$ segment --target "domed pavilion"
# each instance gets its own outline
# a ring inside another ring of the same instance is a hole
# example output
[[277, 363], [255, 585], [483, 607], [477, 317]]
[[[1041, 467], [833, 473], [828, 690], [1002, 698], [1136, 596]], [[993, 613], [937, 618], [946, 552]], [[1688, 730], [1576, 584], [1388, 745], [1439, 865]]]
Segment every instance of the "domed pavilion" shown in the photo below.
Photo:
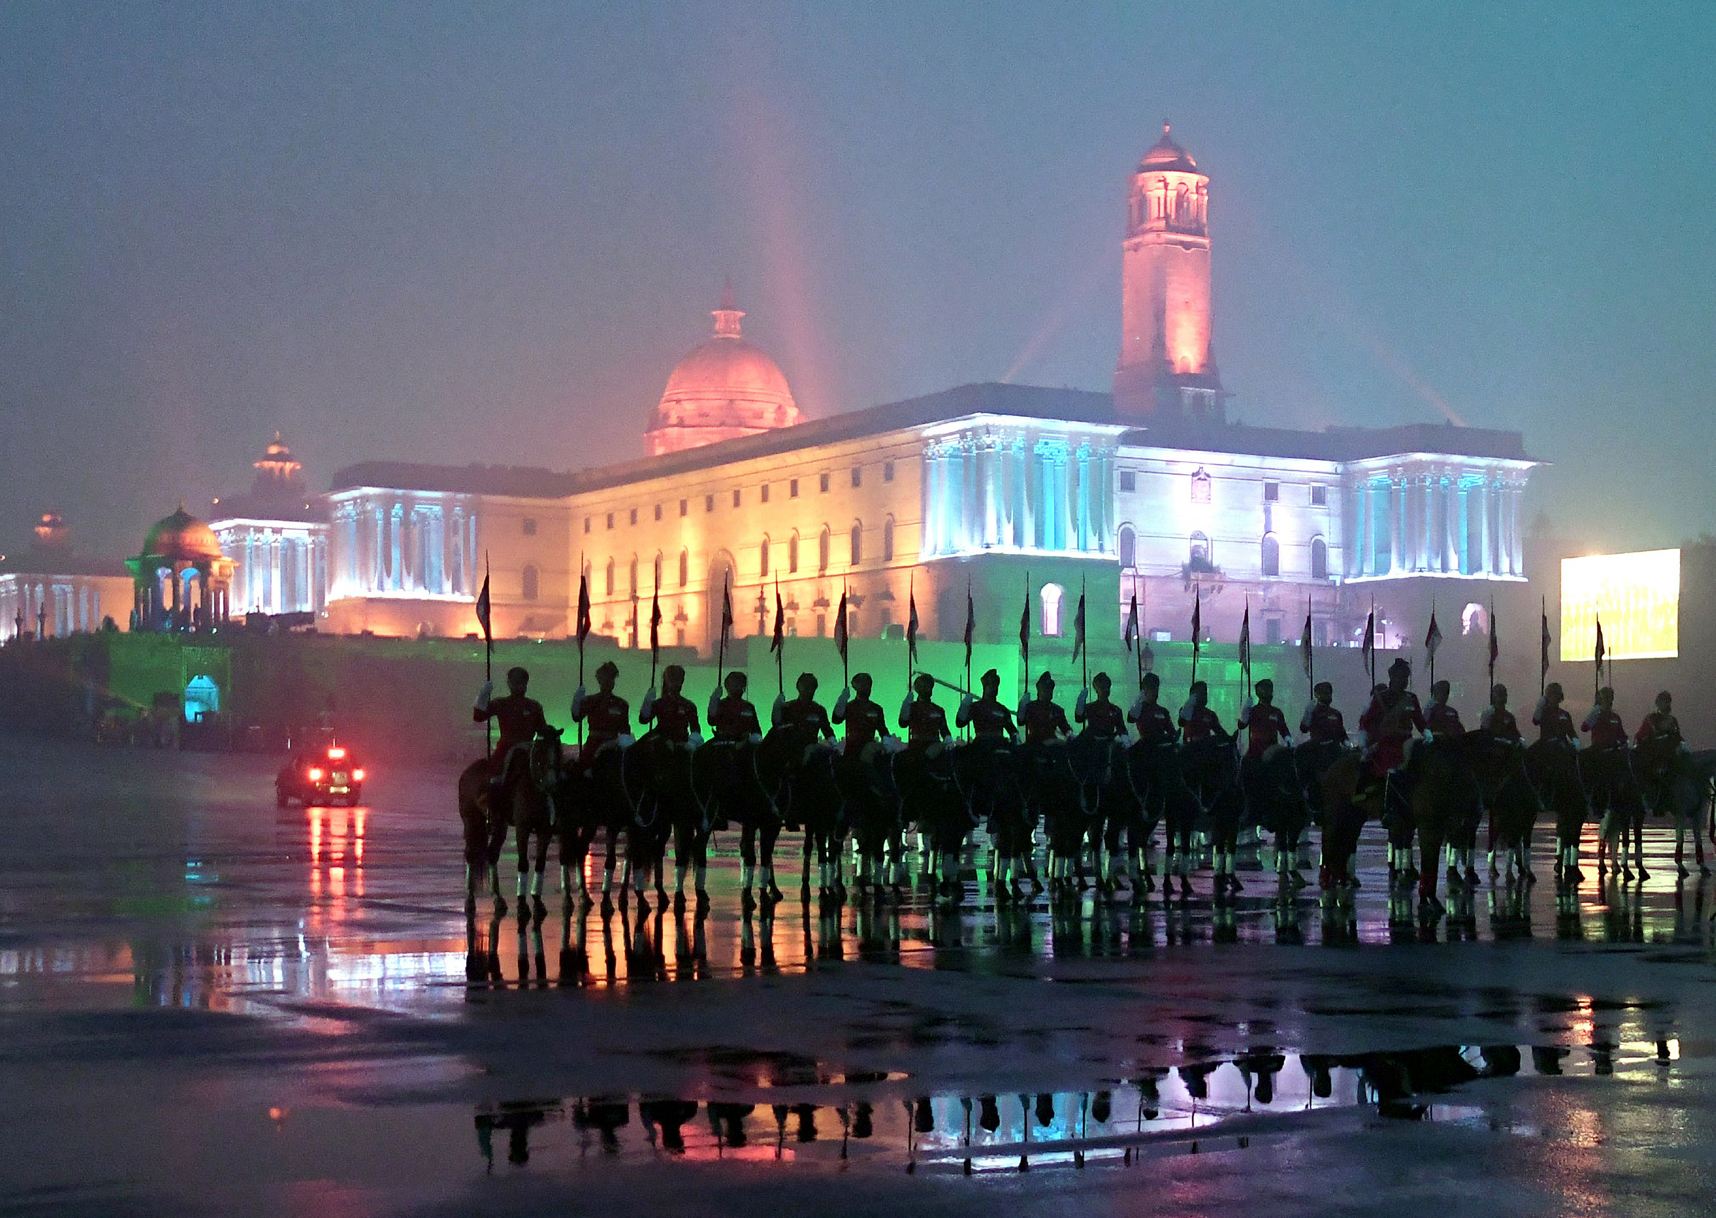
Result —
[[724, 291], [719, 309], [711, 311], [715, 321], [714, 336], [693, 349], [675, 367], [645, 432], [648, 455], [656, 456], [799, 424], [802, 420], [786, 378], [774, 360], [741, 337], [742, 316], [729, 284]]
[[213, 630], [227, 622], [234, 562], [223, 555], [218, 539], [209, 525], [186, 512], [182, 503], [174, 513], [156, 523], [148, 532], [141, 554], [125, 561], [133, 577], [134, 590], [133, 629], [159, 632]]

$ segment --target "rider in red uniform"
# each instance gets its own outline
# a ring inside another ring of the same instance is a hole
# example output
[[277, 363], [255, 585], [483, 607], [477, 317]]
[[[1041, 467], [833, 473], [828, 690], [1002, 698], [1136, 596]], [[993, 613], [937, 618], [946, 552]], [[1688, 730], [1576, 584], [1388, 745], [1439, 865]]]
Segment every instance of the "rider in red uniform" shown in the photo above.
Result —
[[693, 735], [700, 735], [700, 725], [696, 705], [682, 693], [685, 676], [683, 666], [671, 664], [664, 669], [662, 676], [662, 693], [658, 696], [647, 694], [639, 710], [639, 722], [645, 724], [653, 723], [653, 730], [671, 743], [683, 745], [688, 743]]
[[1534, 713], [1532, 722], [1540, 728], [1540, 741], [1564, 743], [1570, 747], [1577, 747], [1577, 735], [1572, 717], [1563, 707], [1564, 693], [1558, 682], [1552, 682], [1547, 685]]
[[1211, 739], [1231, 738], [1222, 726], [1219, 718], [1208, 705], [1208, 689], [1206, 681], [1196, 681], [1190, 688], [1188, 701], [1179, 711], [1178, 720], [1184, 743], [1191, 745]]
[[1096, 696], [1095, 700], [1087, 702], [1082, 691], [1075, 707], [1075, 719], [1083, 725], [1082, 736], [1100, 740], [1126, 740], [1129, 734], [1124, 713], [1110, 698], [1112, 683], [1106, 673], [1100, 672], [1091, 680]]
[[520, 666], [507, 671], [506, 678], [509, 694], [498, 699], [492, 699], [493, 682], [485, 682], [479, 692], [473, 711], [473, 721], [480, 723], [495, 721], [499, 729], [491, 760], [497, 775], [507, 756], [515, 746], [528, 743], [538, 735], [549, 731], [541, 704], [526, 696], [529, 680], [529, 672]]
[[795, 739], [801, 748], [809, 748], [822, 739], [834, 739], [834, 732], [827, 713], [814, 699], [819, 683], [813, 674], [803, 672], [798, 679], [796, 685], [798, 697], [791, 701], [780, 704], [776, 720], [776, 726], [794, 733]]
[[1406, 743], [1415, 731], [1427, 730], [1418, 697], [1407, 688], [1411, 673], [1410, 663], [1398, 657], [1390, 666], [1388, 684], [1377, 692], [1359, 722], [1370, 747], [1370, 774], [1380, 779], [1404, 763]]
[[1655, 741], [1665, 741], [1678, 749], [1683, 739], [1677, 720], [1672, 711], [1672, 696], [1667, 690], [1657, 694], [1653, 711], [1647, 715], [1635, 737], [1638, 744], [1646, 744]]
[[1308, 743], [1319, 745], [1344, 744], [1348, 737], [1341, 712], [1332, 706], [1333, 688], [1330, 682], [1318, 682], [1313, 691], [1314, 700], [1303, 713], [1299, 727], [1300, 732], [1308, 737]]
[[715, 741], [734, 743], [761, 739], [762, 731], [755, 707], [744, 697], [749, 683], [746, 674], [740, 671], [733, 671], [726, 674], [724, 681], [725, 697], [712, 696], [707, 713]]
[[1449, 704], [1451, 684], [1445, 680], [1436, 682], [1431, 689], [1432, 702], [1424, 716], [1426, 729], [1435, 740], [1456, 739], [1463, 735], [1465, 731], [1457, 710]]
[[1153, 672], [1144, 675], [1139, 698], [1128, 716], [1138, 729], [1140, 743], [1153, 746], [1173, 744], [1178, 740], [1179, 731], [1170, 712], [1159, 700], [1160, 677]]
[[945, 714], [933, 700], [934, 680], [929, 673], [919, 673], [913, 681], [914, 697], [908, 698], [900, 711], [899, 726], [908, 731], [908, 749], [915, 752], [924, 751], [951, 738]]
[[1508, 741], [1519, 743], [1522, 739], [1515, 716], [1507, 707], [1508, 691], [1505, 685], [1498, 683], [1492, 687], [1491, 701], [1481, 714], [1478, 731], [1485, 733], [1498, 741]]
[[846, 725], [844, 756], [858, 760], [867, 745], [891, 734], [882, 708], [870, 698], [873, 685], [871, 675], [862, 672], [851, 677], [852, 690], [856, 696], [849, 699], [844, 689], [836, 701], [831, 718], [833, 723]]
[[998, 695], [1000, 680], [998, 672], [992, 668], [983, 674], [980, 680], [982, 696], [974, 700], [967, 694], [956, 714], [956, 727], [972, 726], [977, 740], [1003, 740], [1016, 741], [1017, 737], [1013, 712], [999, 702]]
[[588, 724], [588, 733], [579, 760], [588, 769], [601, 749], [630, 734], [629, 704], [613, 690], [620, 671], [612, 661], [606, 661], [597, 670], [598, 693], [589, 696], [581, 684], [575, 692], [571, 707], [572, 720]]
[[1246, 759], [1260, 761], [1268, 750], [1276, 744], [1291, 739], [1287, 721], [1282, 711], [1273, 704], [1273, 682], [1267, 678], [1257, 682], [1255, 689], [1257, 702], [1241, 710], [1238, 727], [1247, 733]]
[[1072, 731], [1064, 712], [1052, 699], [1055, 682], [1046, 670], [1038, 677], [1036, 698], [1025, 703], [1021, 711], [1020, 718], [1028, 744], [1038, 744], [1071, 737]]
[[1590, 734], [1590, 747], [1597, 750], [1624, 748], [1627, 743], [1627, 733], [1622, 718], [1613, 710], [1614, 692], [1609, 686], [1598, 690], [1595, 704], [1581, 725], [1581, 730]]

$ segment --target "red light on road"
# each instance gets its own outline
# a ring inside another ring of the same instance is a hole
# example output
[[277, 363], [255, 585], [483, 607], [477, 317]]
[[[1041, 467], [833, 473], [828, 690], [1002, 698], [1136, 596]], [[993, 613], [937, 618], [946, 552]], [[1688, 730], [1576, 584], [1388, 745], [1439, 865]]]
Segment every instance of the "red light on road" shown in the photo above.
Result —
[[338, 760], [346, 757], [346, 748], [338, 746], [333, 746], [328, 749], [328, 757], [333, 760]]
[[363, 781], [365, 777], [365, 771], [360, 768], [353, 771], [353, 780], [359, 782]]
[[308, 772], [309, 779], [313, 782], [320, 781], [324, 775], [324, 771], [320, 768], [313, 767]]

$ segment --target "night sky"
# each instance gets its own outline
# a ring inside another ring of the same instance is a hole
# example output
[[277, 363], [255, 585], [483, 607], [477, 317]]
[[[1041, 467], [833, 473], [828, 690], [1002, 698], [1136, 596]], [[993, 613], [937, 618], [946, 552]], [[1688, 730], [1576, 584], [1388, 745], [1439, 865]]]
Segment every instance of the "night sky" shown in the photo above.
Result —
[[853, 4], [249, 5], [7, 3], [0, 25], [0, 539], [16, 545], [44, 507], [65, 511], [85, 549], [131, 554], [156, 516], [248, 485], [250, 462], [279, 427], [321, 490], [337, 466], [367, 458], [578, 466], [640, 456], [643, 423], [677, 357], [704, 336], [725, 276], [747, 310], [746, 334], [781, 362], [807, 415], [824, 415], [983, 379], [1108, 389], [1118, 351], [1120, 242], [1127, 176], [1166, 118], [1212, 180], [1216, 350], [1234, 417], [1297, 427], [1442, 419], [1524, 430], [1530, 452], [1555, 464], [1535, 478], [1532, 501], [1562, 529], [1605, 546], [1671, 546], [1712, 526], [1716, 291], [1716, 5], [1109, 5]]

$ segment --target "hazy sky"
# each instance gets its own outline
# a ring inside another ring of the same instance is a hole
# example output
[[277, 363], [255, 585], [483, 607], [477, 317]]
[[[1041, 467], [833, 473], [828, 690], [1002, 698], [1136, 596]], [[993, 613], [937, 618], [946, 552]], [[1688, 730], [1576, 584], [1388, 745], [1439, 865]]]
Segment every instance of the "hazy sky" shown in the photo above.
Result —
[[751, 337], [780, 361], [808, 415], [846, 410], [984, 379], [1108, 389], [1118, 346], [1119, 249], [1127, 176], [1166, 118], [1212, 179], [1217, 351], [1233, 414], [1249, 422], [1319, 427], [1442, 418], [1524, 430], [1531, 453], [1553, 462], [1532, 493], [1561, 526], [1619, 545], [1667, 545], [1712, 526], [1716, 315], [1716, 5], [1186, 4], [544, 4], [35, 4], [12, 0], [0, 15], [0, 540], [15, 543], [44, 506], [61, 508], [89, 549], [130, 554], [154, 517], [245, 486], [258, 449], [279, 427], [322, 489], [336, 466], [369, 458], [577, 466], [640, 455], [643, 422], [676, 358], [705, 335], [724, 276], [732, 276]]

